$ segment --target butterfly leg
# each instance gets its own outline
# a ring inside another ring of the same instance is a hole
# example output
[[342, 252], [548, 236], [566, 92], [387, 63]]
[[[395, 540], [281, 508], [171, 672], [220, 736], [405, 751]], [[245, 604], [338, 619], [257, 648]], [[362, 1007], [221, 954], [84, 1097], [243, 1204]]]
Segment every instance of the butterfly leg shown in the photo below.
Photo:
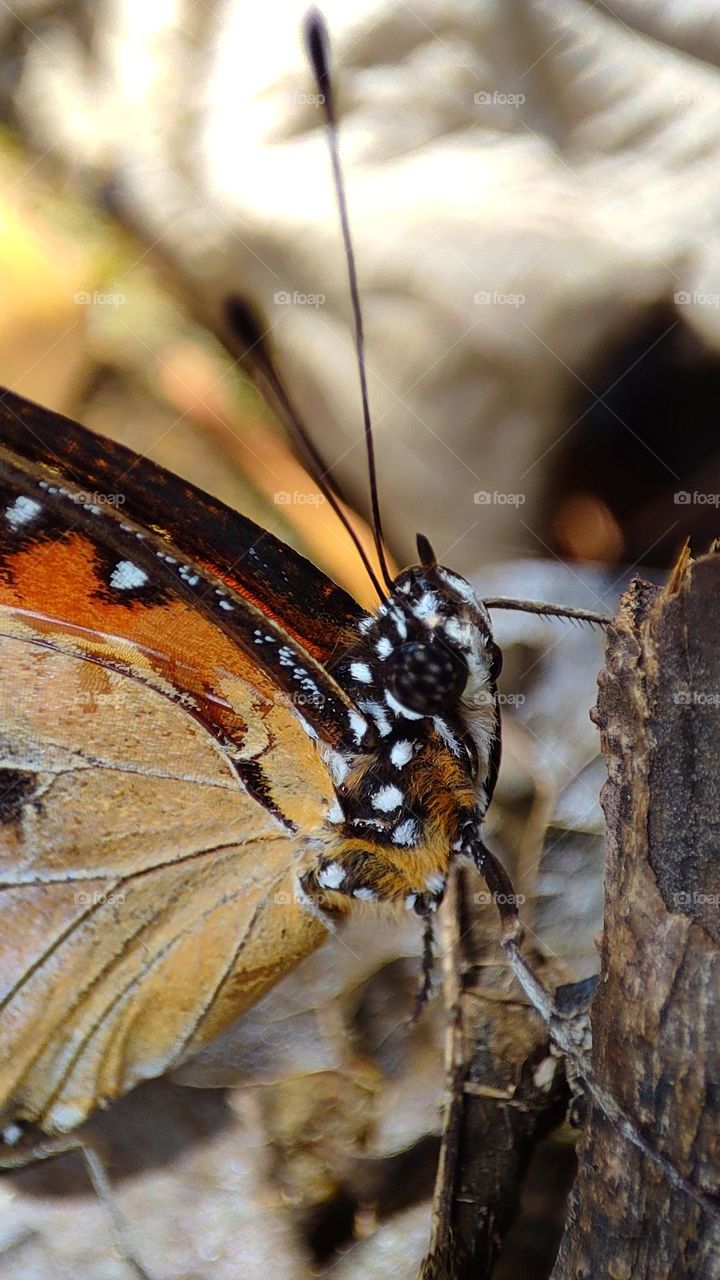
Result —
[[83, 1158], [91, 1185], [108, 1216], [116, 1249], [129, 1268], [136, 1280], [154, 1280], [136, 1258], [129, 1241], [128, 1224], [115, 1203], [107, 1174], [99, 1153], [88, 1141], [72, 1136], [57, 1138], [49, 1138], [29, 1148], [11, 1150], [6, 1147], [0, 1149], [0, 1169], [11, 1171], [45, 1159], [49, 1159], [73, 1151], [79, 1152]]
[[572, 1027], [573, 1022], [578, 1022], [578, 1037], [582, 1041], [586, 1035], [583, 1019], [578, 1019], [577, 1012], [559, 1007], [552, 994], [540, 980], [521, 952], [524, 933], [517, 909], [517, 895], [507, 872], [498, 859], [487, 847], [482, 839], [479, 821], [470, 818], [463, 826], [456, 846], [460, 853], [471, 857], [486, 882], [501, 919], [502, 929], [502, 946], [514, 975], [529, 1000], [549, 1028], [554, 1038], [563, 1049], [576, 1039]]

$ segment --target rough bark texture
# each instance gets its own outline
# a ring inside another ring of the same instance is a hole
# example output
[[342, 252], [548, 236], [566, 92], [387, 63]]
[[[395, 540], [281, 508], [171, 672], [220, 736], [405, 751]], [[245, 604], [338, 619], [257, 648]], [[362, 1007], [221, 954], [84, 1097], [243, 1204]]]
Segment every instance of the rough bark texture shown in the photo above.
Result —
[[431, 1247], [421, 1271], [421, 1280], [483, 1280], [490, 1277], [505, 1237], [517, 1217], [523, 1177], [538, 1140], [562, 1118], [567, 1104], [567, 1087], [559, 1059], [551, 1055], [548, 1031], [519, 994], [505, 963], [477, 962], [490, 951], [489, 938], [498, 931], [492, 907], [489, 924], [473, 910], [465, 876], [453, 877], [443, 910], [445, 999], [448, 1007], [448, 1036], [446, 1057], [448, 1087], [443, 1138], [434, 1205]]
[[[713, 552], [694, 563], [684, 554], [669, 585], [662, 591], [637, 581], [627, 593], [611, 630], [595, 715], [609, 772], [602, 799], [607, 823], [606, 903], [601, 984], [592, 1009], [594, 1077], [616, 1101], [649, 1146], [667, 1160], [688, 1185], [680, 1187], [592, 1103], [580, 1151], [580, 1166], [553, 1280], [630, 1280], [716, 1280], [720, 1275], [719, 1159], [720, 1155], [720, 567], [720, 555]], [[692, 1195], [707, 1197], [705, 1209]]]

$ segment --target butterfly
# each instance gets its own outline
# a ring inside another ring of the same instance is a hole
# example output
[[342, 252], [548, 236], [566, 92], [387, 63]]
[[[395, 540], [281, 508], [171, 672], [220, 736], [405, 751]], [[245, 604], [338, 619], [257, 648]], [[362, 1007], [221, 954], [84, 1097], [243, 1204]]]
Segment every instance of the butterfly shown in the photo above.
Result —
[[[221, 1033], [355, 910], [376, 906], [407, 910], [426, 923], [442, 901], [449, 868], [457, 856], [472, 859], [502, 903], [507, 938], [518, 939], [510, 880], [483, 843], [482, 825], [495, 785], [501, 751], [497, 685], [501, 662], [488, 607], [464, 578], [439, 564], [426, 537], [418, 536], [418, 562], [392, 579], [384, 557], [367, 400], [358, 294], [341, 182], [338, 189], [356, 319], [380, 580], [365, 560], [380, 597], [376, 611], [365, 610], [307, 560], [248, 519], [137, 454], [7, 390], [0, 395], [0, 1124], [6, 1148], [28, 1132], [70, 1134], [94, 1110], [185, 1061]], [[306, 451], [319, 462], [273, 368], [248, 309], [231, 299], [227, 323], [273, 391]], [[335, 146], [331, 89], [318, 25], [309, 41]], [[579, 611], [535, 605], [535, 610], [584, 617]]]
[[[470, 850], [492, 794], [500, 754], [496, 686], [500, 660], [487, 611], [464, 579], [439, 566], [422, 540], [423, 563], [400, 574], [375, 614], [365, 612], [302, 557], [248, 520], [130, 451], [6, 391], [0, 401], [0, 668], [2, 672], [0, 971], [0, 1092], [3, 1122], [31, 1121], [51, 1133], [75, 1128], [92, 1109], [194, 1053], [325, 937], [328, 922], [361, 902], [391, 902], [425, 916], [441, 901], [452, 848]], [[122, 506], [92, 501], [109, 492], [124, 494]]]

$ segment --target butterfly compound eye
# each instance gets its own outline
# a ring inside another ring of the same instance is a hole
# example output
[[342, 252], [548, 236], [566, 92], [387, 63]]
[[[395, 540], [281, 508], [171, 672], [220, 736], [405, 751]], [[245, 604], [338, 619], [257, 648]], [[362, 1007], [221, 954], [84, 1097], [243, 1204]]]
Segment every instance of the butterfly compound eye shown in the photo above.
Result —
[[389, 691], [403, 705], [409, 709], [424, 714], [433, 714], [441, 711], [459, 699], [469, 678], [467, 664], [463, 657], [440, 644], [408, 643], [400, 647], [387, 661], [387, 678]]

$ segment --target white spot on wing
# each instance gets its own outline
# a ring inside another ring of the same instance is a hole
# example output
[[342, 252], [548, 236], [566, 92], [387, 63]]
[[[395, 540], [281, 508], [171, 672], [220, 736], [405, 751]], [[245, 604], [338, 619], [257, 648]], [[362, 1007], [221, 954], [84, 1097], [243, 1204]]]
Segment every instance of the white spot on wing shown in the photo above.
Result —
[[110, 586], [118, 590], [126, 590], [141, 587], [149, 580], [146, 572], [128, 560], [123, 560], [118, 562], [110, 577]]
[[16, 529], [36, 518], [42, 510], [41, 504], [27, 496], [21, 495], [8, 507], [4, 516], [12, 528]]
[[376, 644], [376, 651], [379, 656], [384, 659], [388, 657], [393, 651], [393, 646], [391, 640], [387, 637], [381, 637]]
[[366, 684], [371, 684], [373, 679], [371, 670], [367, 663], [363, 662], [355, 661], [350, 664], [350, 675], [355, 681]]

